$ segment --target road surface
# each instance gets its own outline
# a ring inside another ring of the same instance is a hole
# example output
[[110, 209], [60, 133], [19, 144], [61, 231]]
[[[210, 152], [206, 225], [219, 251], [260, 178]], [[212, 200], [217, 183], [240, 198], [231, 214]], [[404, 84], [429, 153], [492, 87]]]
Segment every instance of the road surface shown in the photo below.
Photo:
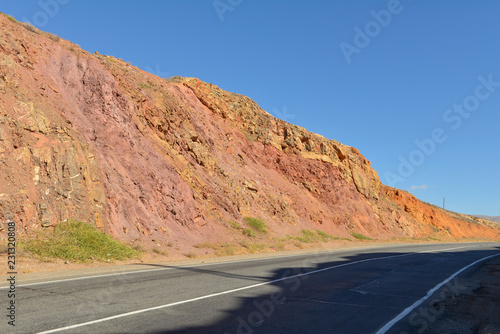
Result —
[[[48, 281], [16, 281], [16, 327], [9, 326], [5, 315], [0, 326], [1, 333], [207, 333], [394, 333], [415, 332], [425, 321], [430, 322], [436, 310], [429, 309], [428, 303], [439, 294], [453, 293], [460, 290], [460, 276], [478, 268], [484, 262], [500, 253], [500, 243], [459, 243], [455, 244], [415, 244], [352, 249], [220, 263], [188, 266], [142, 265], [140, 270], [87, 277], [55, 278]], [[8, 288], [6, 282], [0, 286], [0, 294], [4, 295], [2, 308], [6, 314]]]

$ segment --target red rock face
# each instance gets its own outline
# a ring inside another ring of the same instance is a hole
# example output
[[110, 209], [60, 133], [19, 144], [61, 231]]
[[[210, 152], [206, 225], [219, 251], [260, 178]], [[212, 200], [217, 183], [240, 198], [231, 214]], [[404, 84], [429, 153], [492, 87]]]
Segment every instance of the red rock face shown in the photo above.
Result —
[[422, 203], [407, 193], [383, 186], [369, 162], [355, 149], [272, 117], [249, 98], [224, 91], [213, 85], [191, 78], [161, 79], [114, 58], [97, 54], [91, 55], [71, 43], [37, 31], [31, 31], [0, 14], [0, 220], [5, 220], [10, 215], [26, 233], [69, 219], [76, 219], [95, 224], [122, 241], [137, 241], [149, 246], [159, 243], [193, 244], [228, 240], [239, 237], [230, 226], [230, 221], [241, 222], [245, 216], [258, 217], [266, 221], [271, 235], [282, 236], [299, 232], [304, 228], [321, 230], [339, 236], [349, 237], [351, 232], [358, 232], [377, 239], [397, 237], [425, 237], [431, 235], [500, 238], [498, 226], [443, 212]]
[[393, 188], [384, 186], [384, 191], [389, 198], [406, 212], [410, 216], [416, 220], [430, 227], [434, 231], [438, 232], [441, 236], [450, 236], [454, 238], [483, 238], [498, 239], [498, 223], [475, 217], [452, 212], [433, 206], [427, 204], [420, 201], [408, 192]]

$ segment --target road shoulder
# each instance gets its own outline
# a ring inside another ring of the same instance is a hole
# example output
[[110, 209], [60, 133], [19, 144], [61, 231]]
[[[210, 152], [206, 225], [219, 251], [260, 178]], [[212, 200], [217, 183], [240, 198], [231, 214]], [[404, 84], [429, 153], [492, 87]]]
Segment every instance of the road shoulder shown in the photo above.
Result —
[[489, 334], [500, 333], [500, 257], [497, 256], [475, 268], [475, 270], [467, 272], [457, 277], [438, 291], [426, 302], [403, 319], [391, 332], [400, 334], [413, 333], [426, 333], [433, 334], [444, 333], [467, 334], [471, 333]]

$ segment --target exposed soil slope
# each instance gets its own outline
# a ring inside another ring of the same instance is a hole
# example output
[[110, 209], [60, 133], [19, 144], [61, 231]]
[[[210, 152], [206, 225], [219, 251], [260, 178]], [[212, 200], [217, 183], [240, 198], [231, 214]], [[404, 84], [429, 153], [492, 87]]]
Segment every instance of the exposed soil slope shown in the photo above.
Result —
[[369, 162], [354, 148], [309, 132], [302, 128], [272, 117], [249, 98], [228, 92], [194, 78], [161, 79], [118, 59], [96, 53], [91, 55], [70, 42], [24, 26], [0, 14], [0, 220], [15, 219], [21, 233], [30, 233], [67, 219], [76, 219], [95, 224], [121, 241], [140, 242], [147, 246], [173, 244], [194, 245], [200, 243], [247, 238], [229, 222], [243, 222], [243, 217], [258, 217], [266, 222], [269, 235], [279, 237], [306, 229], [320, 230], [342, 237], [349, 237], [352, 231], [374, 238], [411, 237], [424, 238], [430, 236], [500, 239], [499, 225], [495, 223], [443, 211], [419, 201], [408, 193], [383, 186]]

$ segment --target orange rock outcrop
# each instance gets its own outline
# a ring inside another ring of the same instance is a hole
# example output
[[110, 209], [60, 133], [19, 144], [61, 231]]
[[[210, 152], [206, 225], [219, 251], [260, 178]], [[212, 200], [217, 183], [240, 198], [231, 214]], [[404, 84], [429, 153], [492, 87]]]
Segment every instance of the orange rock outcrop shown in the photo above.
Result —
[[77, 219], [96, 225], [120, 240], [141, 242], [146, 245], [173, 243], [193, 244], [239, 238], [230, 221], [241, 222], [245, 216], [258, 217], [266, 221], [271, 235], [282, 236], [299, 232], [303, 229], [318, 229], [338, 236], [349, 237], [352, 231], [374, 238], [443, 236], [457, 238], [467, 237], [500, 239], [499, 224], [444, 211], [421, 202], [408, 193], [382, 185], [377, 174], [358, 150], [273, 117], [248, 97], [228, 92], [194, 78], [162, 79], [115, 58], [98, 54], [89, 54], [70, 42], [10, 20], [0, 14], [0, 221], [16, 219], [21, 233], [30, 233], [68, 219]]

